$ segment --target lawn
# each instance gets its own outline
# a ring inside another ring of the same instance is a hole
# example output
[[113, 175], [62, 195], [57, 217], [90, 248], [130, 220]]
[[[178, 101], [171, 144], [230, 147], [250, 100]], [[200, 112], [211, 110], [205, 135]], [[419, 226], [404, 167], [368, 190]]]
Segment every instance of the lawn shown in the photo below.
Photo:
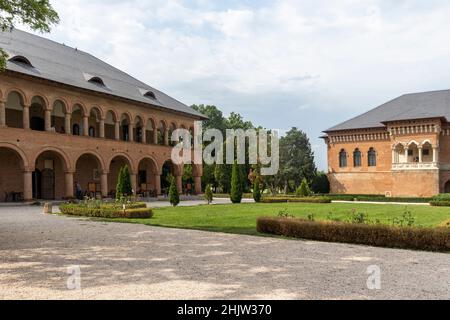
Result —
[[367, 214], [369, 219], [373, 221], [378, 220], [382, 223], [391, 224], [394, 218], [401, 217], [406, 210], [410, 211], [415, 220], [415, 226], [435, 227], [445, 220], [450, 218], [450, 208], [440, 207], [395, 205], [361, 204], [354, 203], [350, 204], [343, 203], [321, 204], [289, 203], [291, 204], [253, 204], [197, 206], [193, 207], [159, 208], [154, 210], [154, 217], [150, 219], [114, 219], [115, 222], [139, 223], [148, 225], [202, 230], [231, 233], [256, 235], [256, 218], [263, 216], [277, 216], [280, 211], [287, 211], [290, 215], [306, 218], [313, 213], [315, 220], [326, 220], [330, 213], [336, 218], [343, 220], [348, 219], [353, 211]]

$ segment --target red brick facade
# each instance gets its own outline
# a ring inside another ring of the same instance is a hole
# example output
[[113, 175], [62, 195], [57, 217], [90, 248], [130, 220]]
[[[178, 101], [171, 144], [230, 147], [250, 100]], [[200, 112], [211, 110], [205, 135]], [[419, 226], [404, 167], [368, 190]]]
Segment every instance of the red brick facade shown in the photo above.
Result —
[[[200, 120], [191, 115], [152, 106], [34, 78], [7, 71], [0, 75], [0, 201], [11, 200], [14, 194], [26, 200], [34, 198], [48, 198], [61, 199], [74, 197], [74, 186], [76, 181], [85, 192], [94, 187], [104, 198], [114, 193], [119, 168], [125, 164], [129, 166], [134, 190], [161, 193], [162, 176], [168, 169], [176, 177], [179, 190], [183, 188], [181, 177], [185, 166], [175, 166], [171, 161], [172, 148], [169, 144], [170, 131], [176, 128], [194, 129], [194, 121]], [[192, 180], [196, 193], [201, 193], [202, 166], [193, 166], [193, 175]]]

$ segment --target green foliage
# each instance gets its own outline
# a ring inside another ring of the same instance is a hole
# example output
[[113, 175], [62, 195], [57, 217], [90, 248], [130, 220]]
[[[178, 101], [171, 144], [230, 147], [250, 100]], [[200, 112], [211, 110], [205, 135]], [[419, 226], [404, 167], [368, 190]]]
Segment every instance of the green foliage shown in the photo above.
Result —
[[205, 199], [210, 205], [213, 200], [213, 195], [212, 188], [210, 184], [209, 183], [206, 187], [205, 192]]
[[120, 200], [120, 199], [129, 197], [133, 195], [133, 192], [131, 183], [131, 179], [129, 171], [128, 166], [126, 165], [119, 170], [118, 178], [118, 182], [116, 188], [116, 199]]
[[262, 198], [260, 187], [260, 182], [258, 177], [257, 177], [254, 182], [253, 187], [253, 198], [256, 203], [262, 202], [261, 201], [261, 196]]
[[[48, 0], [2, 0], [0, 3], [0, 27], [1, 31], [6, 31], [11, 29], [17, 24], [25, 25], [36, 31], [45, 32], [50, 32], [50, 26], [59, 23], [59, 17], [56, 11], [52, 7]], [[7, 54], [0, 47], [0, 70], [4, 70], [6, 64]]]
[[116, 203], [107, 203], [91, 200], [87, 200], [79, 204], [64, 204], [59, 206], [61, 213], [68, 215], [92, 217], [107, 218], [132, 218], [136, 219], [151, 218], [153, 214], [152, 210], [147, 208], [145, 203], [132, 203], [125, 205], [120, 205]]
[[297, 190], [296, 191], [296, 196], [301, 197], [307, 197], [311, 196], [312, 193], [310, 189], [307, 181], [306, 178], [302, 180], [301, 184]]
[[321, 172], [319, 172], [314, 176], [313, 181], [311, 187], [313, 192], [316, 194], [328, 194], [330, 191], [330, 183], [328, 177], [325, 173]]
[[321, 203], [325, 204], [327, 203], [331, 203], [331, 199], [326, 197], [303, 197], [305, 198], [297, 197], [265, 197], [260, 201], [263, 203]]
[[233, 204], [241, 203], [243, 194], [242, 188], [242, 184], [240, 180], [241, 176], [237, 162], [236, 160], [232, 168], [231, 188], [230, 197], [231, 200]]
[[321, 241], [349, 243], [385, 247], [450, 252], [450, 228], [426, 228], [396, 227], [378, 224], [373, 225], [356, 223], [326, 222], [311, 221], [303, 219], [289, 219], [268, 217], [257, 219], [257, 231], [261, 233], [273, 234], [282, 236]]
[[169, 191], [169, 200], [171, 205], [175, 207], [180, 203], [180, 199], [178, 189], [177, 187], [175, 178], [172, 177], [170, 186]]

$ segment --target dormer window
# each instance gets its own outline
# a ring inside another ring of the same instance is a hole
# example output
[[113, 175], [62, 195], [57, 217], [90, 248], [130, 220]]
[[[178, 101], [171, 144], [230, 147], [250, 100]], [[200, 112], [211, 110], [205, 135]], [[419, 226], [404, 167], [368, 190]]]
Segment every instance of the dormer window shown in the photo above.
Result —
[[156, 97], [154, 93], [150, 91], [149, 91], [145, 93], [144, 96], [151, 99], [156, 100]]
[[15, 56], [11, 58], [10, 57], [9, 61], [15, 63], [22, 64], [20, 65], [25, 65], [30, 67], [34, 67], [28, 59], [23, 56]]
[[88, 82], [104, 87], [105, 87], [105, 85], [102, 79], [98, 77], [92, 77], [92, 78], [88, 80]]

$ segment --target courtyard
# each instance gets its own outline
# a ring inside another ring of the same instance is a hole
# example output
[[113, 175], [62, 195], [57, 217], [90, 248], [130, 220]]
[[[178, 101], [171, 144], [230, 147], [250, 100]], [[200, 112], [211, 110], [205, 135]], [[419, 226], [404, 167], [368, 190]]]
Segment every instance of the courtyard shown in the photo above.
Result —
[[[52, 215], [43, 215], [41, 207], [0, 207], [0, 299], [450, 299], [450, 256], [446, 254], [294, 240], [160, 227], [144, 225], [106, 222]], [[381, 268], [381, 290], [369, 290], [367, 286], [367, 268], [374, 265]], [[81, 290], [69, 290], [66, 285], [71, 276], [68, 269], [75, 267], [80, 269]], [[166, 213], [175, 215], [171, 208], [156, 209], [155, 221]], [[210, 206], [179, 208], [188, 216], [190, 210], [207, 210]], [[217, 206], [229, 210], [230, 205]]]

